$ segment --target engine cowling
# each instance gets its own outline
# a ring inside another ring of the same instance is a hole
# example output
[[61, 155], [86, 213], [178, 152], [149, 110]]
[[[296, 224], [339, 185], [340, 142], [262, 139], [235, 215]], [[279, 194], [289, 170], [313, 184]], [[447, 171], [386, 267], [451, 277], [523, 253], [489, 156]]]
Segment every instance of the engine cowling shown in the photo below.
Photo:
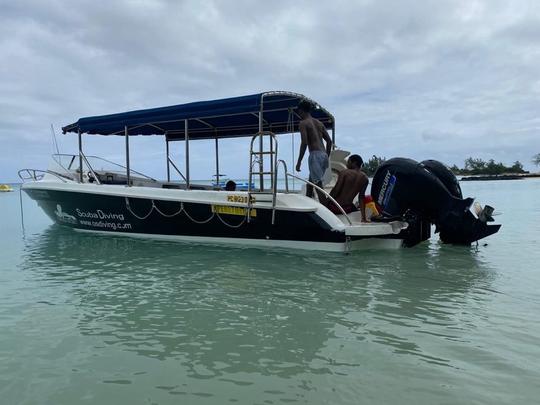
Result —
[[[374, 199], [383, 210], [383, 215], [389, 216], [412, 217], [424, 222], [435, 224], [443, 242], [455, 244], [468, 244], [497, 232], [501, 225], [489, 225], [475, 217], [469, 209], [474, 200], [470, 198], [463, 199], [457, 179], [447, 167], [438, 161], [430, 160], [419, 163], [411, 159], [403, 158], [392, 158], [381, 165], [375, 174], [372, 185], [371, 193]], [[413, 238], [413, 242], [418, 242]]]

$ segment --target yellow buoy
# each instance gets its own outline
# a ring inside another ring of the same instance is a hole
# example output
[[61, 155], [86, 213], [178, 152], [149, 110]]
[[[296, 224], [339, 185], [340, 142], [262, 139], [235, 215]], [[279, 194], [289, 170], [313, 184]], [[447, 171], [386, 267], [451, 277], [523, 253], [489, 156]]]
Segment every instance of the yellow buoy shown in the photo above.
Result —
[[1, 184], [0, 187], [0, 192], [9, 192], [13, 191], [13, 188], [10, 186], [6, 184]]

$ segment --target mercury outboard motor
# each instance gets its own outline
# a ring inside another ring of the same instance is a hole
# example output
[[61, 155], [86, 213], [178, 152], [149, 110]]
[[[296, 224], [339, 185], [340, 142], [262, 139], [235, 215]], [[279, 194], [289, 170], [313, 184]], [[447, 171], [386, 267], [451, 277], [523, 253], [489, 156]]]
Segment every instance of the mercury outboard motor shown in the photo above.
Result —
[[403, 158], [393, 158], [383, 163], [378, 169], [373, 179], [371, 193], [375, 201], [382, 207], [384, 216], [403, 218], [412, 224], [405, 242], [408, 247], [428, 238], [430, 234], [414, 234], [415, 230], [425, 228], [425, 224], [435, 224], [442, 242], [456, 244], [468, 244], [497, 232], [501, 225], [490, 225], [474, 216], [469, 209], [474, 199], [470, 198], [463, 199], [461, 189], [457, 180], [451, 171], [444, 165], [438, 161], [430, 160], [419, 163], [411, 159]]
[[452, 195], [457, 198], [462, 199], [463, 197], [461, 188], [458, 180], [451, 170], [447, 166], [440, 162], [435, 160], [425, 160], [420, 163], [425, 167], [425, 168], [436, 176], [440, 180], [450, 193]]

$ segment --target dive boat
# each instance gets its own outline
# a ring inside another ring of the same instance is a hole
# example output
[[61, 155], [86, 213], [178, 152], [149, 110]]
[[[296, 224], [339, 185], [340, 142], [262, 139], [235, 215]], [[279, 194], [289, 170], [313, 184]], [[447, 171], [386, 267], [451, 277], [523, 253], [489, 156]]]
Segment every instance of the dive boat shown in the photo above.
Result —
[[[378, 171], [373, 180], [372, 193], [383, 213], [378, 222], [362, 223], [359, 211], [347, 214], [329, 194], [332, 177], [345, 167], [346, 151], [332, 150], [329, 177], [330, 181], [322, 191], [337, 206], [342, 214], [336, 215], [316, 200], [288, 187], [288, 180], [293, 178], [305, 183], [310, 182], [288, 172], [286, 163], [278, 156], [278, 135], [298, 132], [299, 117], [296, 113], [297, 104], [304, 99], [316, 106], [312, 113], [330, 133], [335, 146], [335, 120], [330, 112], [305, 96], [293, 92], [275, 91], [245, 96], [83, 118], [63, 128], [63, 133], [78, 134], [79, 152], [73, 155], [55, 154], [47, 170], [23, 169], [18, 174], [23, 180], [22, 190], [34, 200], [54, 222], [83, 232], [217, 244], [236, 244], [242, 246], [274, 247], [346, 252], [362, 248], [395, 248], [414, 245], [430, 237], [432, 223], [437, 224], [445, 242], [467, 244], [496, 232], [501, 225], [488, 225], [469, 211], [472, 200], [452, 195], [434, 170], [429, 171], [423, 163], [407, 162], [392, 162]], [[245, 190], [224, 191], [219, 172], [219, 140], [237, 137], [250, 137], [248, 179]], [[166, 153], [166, 180], [160, 181], [131, 170], [129, 138], [139, 135], [163, 136]], [[190, 143], [201, 139], [214, 140], [216, 176], [214, 185], [196, 184], [190, 180]], [[91, 156], [86, 156], [83, 151], [83, 136], [123, 136], [125, 140], [125, 166]], [[181, 171], [170, 156], [169, 143], [181, 141], [185, 147], [185, 172]], [[422, 184], [415, 187], [416, 199], [410, 197], [409, 189], [400, 188], [400, 184], [415, 183], [415, 178]], [[430, 197], [425, 192], [438, 192], [437, 202], [422, 205], [421, 200]], [[170, 173], [174, 170], [183, 181], [172, 181]], [[285, 187], [278, 190], [278, 178], [284, 182]]]

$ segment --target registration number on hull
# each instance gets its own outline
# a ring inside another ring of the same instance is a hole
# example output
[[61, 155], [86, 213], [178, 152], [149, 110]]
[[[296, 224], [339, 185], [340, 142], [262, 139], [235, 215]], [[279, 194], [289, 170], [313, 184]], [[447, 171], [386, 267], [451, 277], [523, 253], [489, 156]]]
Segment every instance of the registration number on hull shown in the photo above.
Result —
[[[245, 216], [246, 214], [246, 210], [248, 209], [241, 207], [228, 206], [220, 205], [212, 205], [212, 212], [220, 214], [234, 215], [241, 216]], [[250, 217], [256, 217], [257, 215], [256, 209], [250, 209]]]
[[[244, 195], [228, 195], [227, 197], [227, 201], [229, 202], [242, 203], [248, 203], [248, 197]], [[251, 202], [254, 203], [255, 201], [255, 197], [251, 196]]]

